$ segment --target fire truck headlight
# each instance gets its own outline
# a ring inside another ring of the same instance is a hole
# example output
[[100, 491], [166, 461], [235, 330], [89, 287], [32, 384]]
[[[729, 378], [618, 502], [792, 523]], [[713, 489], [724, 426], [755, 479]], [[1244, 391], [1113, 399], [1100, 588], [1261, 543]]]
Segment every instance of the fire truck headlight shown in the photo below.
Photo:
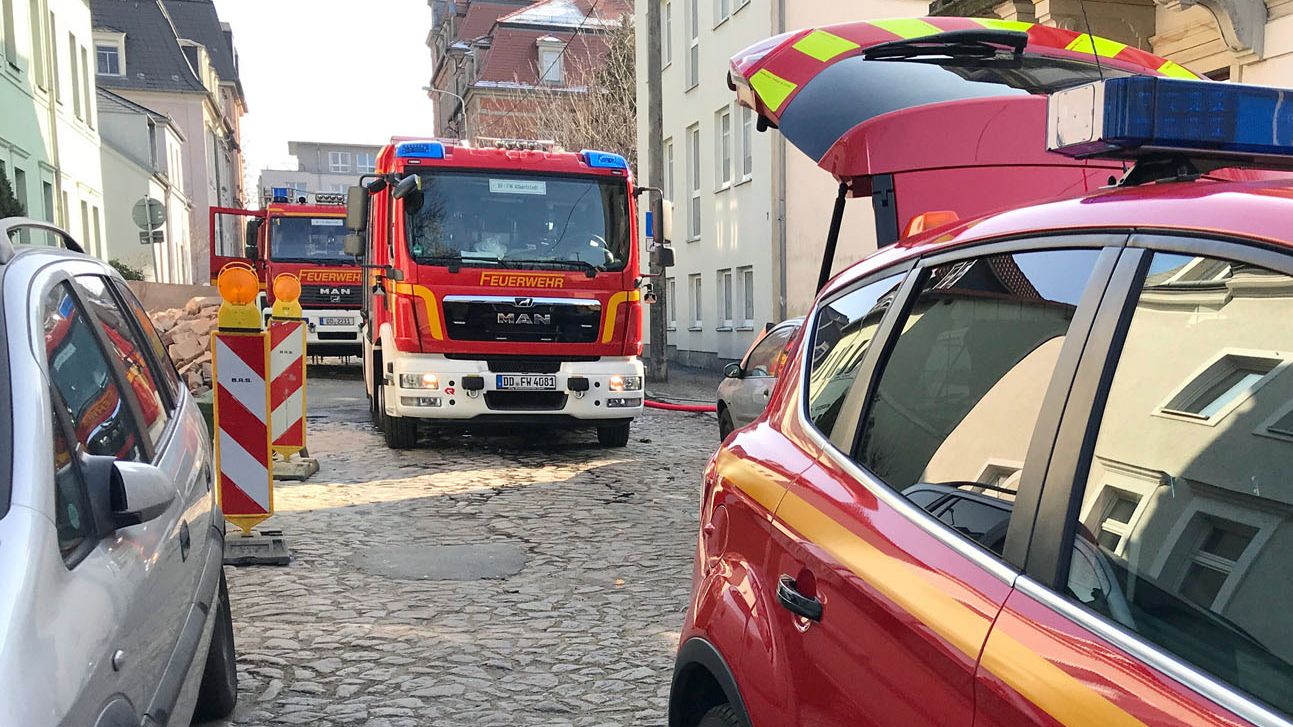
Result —
[[610, 391], [618, 392], [623, 391], [636, 391], [642, 389], [642, 377], [635, 375], [624, 376], [620, 375], [611, 375], [608, 381], [608, 387]]
[[400, 378], [400, 388], [411, 389], [439, 390], [439, 384], [438, 375], [427, 373], [425, 374], [402, 374]]

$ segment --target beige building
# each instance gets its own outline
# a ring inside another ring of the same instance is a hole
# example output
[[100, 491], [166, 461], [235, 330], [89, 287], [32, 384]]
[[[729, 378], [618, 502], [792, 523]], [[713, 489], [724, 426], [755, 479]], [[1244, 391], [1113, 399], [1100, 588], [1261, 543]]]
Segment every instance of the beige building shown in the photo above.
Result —
[[357, 184], [361, 175], [373, 173], [381, 146], [304, 141], [288, 141], [288, 152], [297, 159], [297, 169], [263, 169], [260, 174], [256, 199], [248, 202], [263, 204], [272, 196], [272, 190], [276, 188], [287, 188], [293, 191], [292, 200], [312, 192], [343, 193], [351, 186]]
[[[927, 5], [916, 0], [875, 0], [862, 8], [852, 3], [794, 2], [787, 0], [660, 0], [663, 28], [664, 190], [675, 206], [674, 243], [677, 263], [664, 284], [668, 290], [669, 348], [674, 359], [689, 365], [715, 367], [740, 357], [765, 325], [805, 313], [813, 300], [820, 259], [837, 188], [833, 178], [784, 141], [777, 132], [758, 133], [753, 113], [737, 105], [726, 76], [731, 56], [748, 46], [786, 30], [882, 17], [924, 15]], [[869, 205], [849, 204], [836, 269], [876, 249]], [[638, 73], [639, 184], [649, 181], [646, 76]], [[641, 40], [646, 22], [646, 2], [636, 5], [636, 26]], [[646, 42], [638, 42], [638, 69], [646, 69]]]

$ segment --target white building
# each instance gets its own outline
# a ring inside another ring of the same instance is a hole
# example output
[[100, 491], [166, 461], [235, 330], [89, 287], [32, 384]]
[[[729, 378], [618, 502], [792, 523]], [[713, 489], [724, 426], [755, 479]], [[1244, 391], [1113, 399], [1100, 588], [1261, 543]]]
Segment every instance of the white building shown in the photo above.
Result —
[[[783, 141], [776, 132], [758, 133], [753, 113], [738, 106], [726, 80], [731, 56], [746, 47], [787, 30], [883, 17], [924, 15], [929, 4], [915, 0], [874, 0], [865, 4], [770, 0], [653, 0], [661, 3], [663, 50], [664, 190], [675, 205], [674, 243], [677, 265], [668, 272], [669, 345], [673, 359], [687, 365], [715, 367], [741, 356], [756, 334], [767, 325], [805, 312], [813, 299], [820, 260], [837, 186], [832, 177]], [[837, 270], [876, 248], [869, 204], [850, 204], [835, 265]], [[639, 183], [649, 183], [646, 73], [639, 73]], [[638, 68], [646, 69], [646, 1], [636, 6]]]
[[86, 0], [0, 0], [0, 171], [8, 176], [29, 217], [54, 222], [77, 236], [87, 251], [102, 257], [103, 237], [102, 226], [103, 194], [92, 61], [93, 57], [90, 9]]
[[[189, 217], [192, 206], [183, 188], [183, 153], [186, 140], [176, 123], [167, 116], [130, 101], [105, 89], [98, 90], [102, 143], [102, 161], [104, 176], [112, 182], [105, 190], [106, 228], [105, 257], [118, 260], [143, 272], [147, 281], [192, 284], [191, 245]], [[144, 210], [151, 205], [164, 210], [159, 228], [150, 231], [140, 227], [141, 218], [151, 225]]]
[[294, 191], [293, 199], [307, 192], [345, 192], [348, 187], [357, 184], [360, 176], [374, 171], [380, 146], [302, 141], [289, 141], [288, 152], [297, 159], [297, 169], [265, 169], [261, 171], [259, 182], [258, 201], [263, 204], [274, 188], [288, 188]]

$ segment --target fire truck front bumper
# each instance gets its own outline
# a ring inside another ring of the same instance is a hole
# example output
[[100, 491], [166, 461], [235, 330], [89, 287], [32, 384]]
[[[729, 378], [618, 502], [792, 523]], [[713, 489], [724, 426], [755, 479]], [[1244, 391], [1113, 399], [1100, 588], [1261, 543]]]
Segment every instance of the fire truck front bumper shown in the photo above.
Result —
[[310, 355], [333, 356], [354, 356], [362, 353], [361, 344], [360, 327], [361, 313], [357, 310], [304, 309], [303, 313], [307, 324], [307, 350]]
[[388, 415], [454, 421], [518, 421], [550, 418], [593, 422], [632, 418], [642, 414], [644, 398], [644, 367], [637, 357], [603, 357], [594, 361], [495, 361], [450, 359], [436, 354], [397, 356], [388, 369], [385, 402]]

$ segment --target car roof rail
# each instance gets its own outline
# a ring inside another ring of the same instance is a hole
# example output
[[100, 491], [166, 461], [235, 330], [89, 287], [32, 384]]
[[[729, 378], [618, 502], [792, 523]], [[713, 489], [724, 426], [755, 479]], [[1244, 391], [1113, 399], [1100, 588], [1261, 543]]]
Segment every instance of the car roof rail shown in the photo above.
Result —
[[[81, 245], [67, 232], [51, 223], [20, 217], [0, 218], [0, 265], [7, 264], [17, 253], [17, 246], [14, 242], [14, 236], [19, 232], [26, 230], [36, 230], [50, 233], [62, 243], [61, 248], [80, 253], [85, 252]], [[34, 248], [51, 247], [42, 245], [34, 245], [19, 243], [23, 247]]]

